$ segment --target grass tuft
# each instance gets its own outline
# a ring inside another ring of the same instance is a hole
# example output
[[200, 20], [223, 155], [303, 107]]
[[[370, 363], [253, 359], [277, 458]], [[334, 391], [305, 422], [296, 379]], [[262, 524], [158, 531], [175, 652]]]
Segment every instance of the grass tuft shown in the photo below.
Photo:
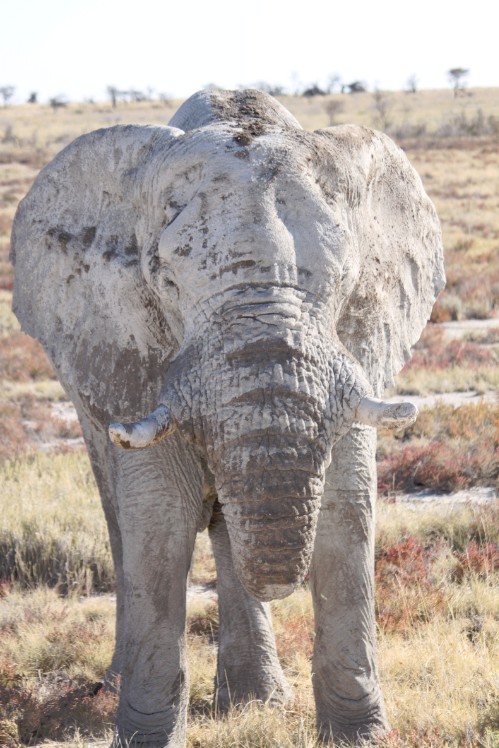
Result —
[[29, 588], [42, 584], [52, 586], [65, 593], [70, 591], [86, 594], [111, 590], [114, 584], [114, 575], [109, 545], [100, 502], [86, 454], [76, 453], [61, 455], [36, 454], [29, 458], [5, 463], [1, 469], [4, 505], [2, 528], [0, 532], [0, 580]]

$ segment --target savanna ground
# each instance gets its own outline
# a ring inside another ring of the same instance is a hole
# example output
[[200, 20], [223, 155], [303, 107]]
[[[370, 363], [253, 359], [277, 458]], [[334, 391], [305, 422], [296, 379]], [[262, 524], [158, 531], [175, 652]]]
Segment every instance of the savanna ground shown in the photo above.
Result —
[[[450, 91], [282, 99], [308, 130], [348, 121], [383, 128], [406, 150], [437, 207], [443, 226], [448, 283], [410, 362], [397, 381], [396, 391], [428, 403], [414, 426], [396, 434], [380, 433], [378, 454], [379, 496], [376, 556], [376, 597], [381, 673], [392, 732], [377, 744], [382, 748], [459, 746], [491, 748], [499, 745], [499, 610], [497, 592], [499, 564], [498, 528], [499, 366], [499, 89], [483, 89], [455, 99]], [[0, 745], [15, 746], [47, 742], [73, 746], [109, 743], [116, 699], [99, 687], [111, 654], [113, 635], [113, 574], [103, 517], [77, 423], [40, 347], [21, 332], [10, 310], [12, 273], [8, 260], [10, 227], [16, 206], [43, 164], [81, 132], [122, 122], [165, 124], [178, 105], [151, 102], [117, 107], [82, 103], [57, 110], [35, 105], [4, 108], [0, 117], [0, 483]], [[316, 745], [309, 659], [313, 643], [311, 601], [306, 587], [272, 606], [279, 652], [295, 696], [284, 713], [251, 705], [219, 721], [211, 712], [218, 626], [214, 566], [205, 534], [200, 537], [192, 570], [188, 617], [191, 696], [188, 748], [311, 748]], [[489, 500], [450, 503], [447, 496], [458, 490]], [[413, 492], [437, 494], [437, 501], [415, 503], [402, 500]], [[453, 392], [466, 394], [467, 403], [457, 408]]]

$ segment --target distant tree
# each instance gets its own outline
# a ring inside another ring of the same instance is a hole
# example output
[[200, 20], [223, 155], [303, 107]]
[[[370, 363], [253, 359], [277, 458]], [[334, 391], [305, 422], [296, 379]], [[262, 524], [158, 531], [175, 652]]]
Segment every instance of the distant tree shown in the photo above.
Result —
[[366, 84], [362, 81], [354, 81], [350, 83], [342, 85], [341, 89], [342, 93], [346, 91], [353, 94], [357, 93], [366, 92], [367, 88]]
[[406, 91], [409, 93], [417, 93], [418, 87], [418, 80], [417, 75], [413, 74], [408, 77], [408, 78], [406, 82]]
[[328, 81], [326, 88], [326, 93], [333, 93], [336, 89], [340, 91], [342, 86], [341, 81], [341, 76], [336, 73], [329, 76]]
[[36, 92], [31, 92], [27, 101], [27, 103], [34, 104], [38, 103], [37, 102], [38, 93]]
[[0, 87], [0, 95], [2, 96], [4, 104], [4, 107], [6, 107], [8, 102], [13, 95], [15, 91], [15, 87], [13, 86], [8, 85]]
[[469, 74], [469, 69], [457, 67], [449, 70], [448, 72], [448, 76], [450, 80], [453, 84], [454, 92], [454, 97], [461, 95], [464, 91], [466, 83], [463, 79]]
[[143, 102], [148, 100], [146, 95], [143, 91], [132, 89], [127, 92], [122, 92], [122, 94], [128, 96], [131, 102]]
[[117, 88], [114, 86], [110, 85], [108, 86], [107, 87], [107, 93], [110, 99], [111, 99], [111, 103], [113, 108], [116, 108], [119, 92]]
[[277, 84], [270, 84], [264, 81], [260, 81], [253, 86], [263, 92], [267, 93], [272, 96], [279, 96], [284, 95], [285, 91], [284, 86]]
[[307, 97], [322, 96], [326, 95], [326, 92], [317, 85], [319, 84], [313, 84], [313, 85], [303, 91], [302, 96]]
[[344, 102], [340, 100], [336, 99], [330, 99], [324, 103], [324, 109], [328, 115], [329, 119], [329, 125], [331, 126], [335, 124], [336, 120], [336, 116], [344, 110]]
[[49, 104], [54, 111], [67, 106], [67, 101], [65, 95], [59, 95], [49, 99]]

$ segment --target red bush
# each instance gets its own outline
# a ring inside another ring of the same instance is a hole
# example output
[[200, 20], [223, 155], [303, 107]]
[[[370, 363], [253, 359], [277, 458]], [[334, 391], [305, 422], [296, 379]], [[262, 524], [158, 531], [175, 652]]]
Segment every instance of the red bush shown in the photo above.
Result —
[[278, 654], [284, 664], [292, 661], [297, 652], [301, 652], [305, 657], [310, 658], [312, 655], [314, 640], [313, 623], [307, 615], [293, 615], [286, 623], [284, 628], [277, 638], [277, 646]]
[[497, 356], [493, 348], [477, 343], [456, 339], [451, 341], [442, 347], [439, 339], [435, 337], [427, 348], [418, 348], [411, 359], [404, 368], [405, 372], [410, 370], [431, 368], [436, 369], [444, 369], [454, 365], [460, 365], [475, 368], [494, 365], [497, 361]]
[[76, 684], [68, 682], [64, 683], [57, 682], [48, 688], [49, 694], [44, 698], [39, 698], [39, 683], [35, 690], [21, 684], [7, 685], [0, 684], [0, 720], [5, 719], [16, 723], [21, 742], [29, 745], [45, 740], [62, 740], [67, 738], [71, 731], [78, 728], [86, 735], [96, 735], [108, 729], [113, 724], [117, 703], [117, 696], [108, 692], [103, 692], [100, 683], [90, 683]]
[[21, 332], [17, 332], [6, 338], [0, 340], [0, 378], [21, 382], [51, 378], [55, 378], [54, 370], [40, 344], [29, 336]]
[[461, 466], [456, 459], [455, 450], [442, 443], [438, 442], [433, 444], [423, 445], [408, 445], [389, 454], [378, 466], [378, 488], [381, 493], [395, 490], [408, 492], [424, 488], [446, 491], [452, 491], [464, 487], [464, 481], [461, 472]]
[[409, 492], [422, 489], [430, 489], [440, 492], [447, 493], [478, 485], [492, 485], [499, 475], [498, 447], [494, 443], [482, 441], [460, 444], [435, 441], [430, 443], [405, 446], [388, 454], [378, 465], [378, 490], [382, 493], [393, 491]]
[[479, 546], [475, 539], [467, 547], [465, 552], [455, 553], [458, 564], [453, 573], [454, 579], [460, 583], [468, 572], [470, 572], [480, 577], [485, 577], [491, 573], [499, 569], [499, 547], [494, 543], [486, 543], [482, 546]]
[[396, 577], [405, 584], [419, 584], [428, 578], [432, 560], [432, 555], [429, 550], [424, 548], [413, 536], [409, 536], [398, 543], [387, 548], [383, 548], [378, 552], [376, 562], [376, 577], [379, 582], [388, 577]]

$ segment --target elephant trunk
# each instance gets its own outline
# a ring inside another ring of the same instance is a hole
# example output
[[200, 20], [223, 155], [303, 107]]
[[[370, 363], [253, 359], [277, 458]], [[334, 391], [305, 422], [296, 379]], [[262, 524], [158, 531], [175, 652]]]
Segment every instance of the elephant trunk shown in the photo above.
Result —
[[222, 350], [209, 352], [209, 358], [217, 369], [204, 382], [206, 408], [203, 415], [203, 434], [210, 468], [214, 475], [218, 496], [226, 520], [236, 571], [240, 580], [249, 592], [262, 601], [288, 596], [307, 574], [314, 541], [315, 531], [332, 445], [351, 426], [357, 407], [369, 387], [347, 355], [335, 349], [310, 327], [289, 333], [290, 326], [272, 329], [252, 317], [253, 340], [248, 340], [249, 335], [233, 338], [225, 326]]
[[278, 439], [274, 434], [257, 436], [246, 439], [243, 447], [231, 445], [224, 448], [223, 463], [216, 475], [219, 499], [226, 520], [235, 568], [239, 578], [248, 591], [261, 601], [285, 597], [302, 582], [308, 570], [324, 482], [324, 473], [327, 456], [306, 437], [298, 447], [282, 436]]
[[414, 420], [411, 407], [387, 405], [368, 396], [370, 389], [357, 362], [314, 321], [307, 324], [295, 303], [266, 301], [222, 310], [217, 319], [210, 319], [210, 329], [200, 330], [193, 343], [180, 354], [170, 369], [161, 404], [149, 417], [132, 425], [113, 424], [110, 436], [123, 447], [143, 447], [158, 440], [178, 426], [180, 433], [204, 452], [214, 480], [226, 521], [236, 570], [244, 587], [260, 601], [284, 597], [302, 582], [308, 570], [327, 467], [333, 444], [347, 432], [355, 418], [371, 425], [397, 425], [397, 421]]

